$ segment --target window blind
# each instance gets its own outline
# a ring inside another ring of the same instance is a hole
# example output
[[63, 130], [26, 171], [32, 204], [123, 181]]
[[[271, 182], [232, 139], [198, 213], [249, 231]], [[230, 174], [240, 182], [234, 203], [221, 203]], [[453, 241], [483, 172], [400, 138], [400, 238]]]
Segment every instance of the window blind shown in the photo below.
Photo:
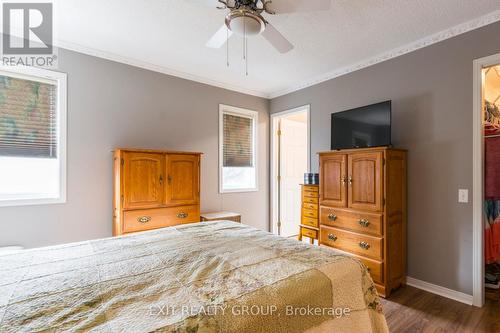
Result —
[[57, 158], [57, 128], [56, 105], [56, 86], [51, 84], [33, 81], [0, 75], [0, 156]]
[[254, 119], [224, 113], [223, 118], [223, 167], [253, 167], [253, 123]]

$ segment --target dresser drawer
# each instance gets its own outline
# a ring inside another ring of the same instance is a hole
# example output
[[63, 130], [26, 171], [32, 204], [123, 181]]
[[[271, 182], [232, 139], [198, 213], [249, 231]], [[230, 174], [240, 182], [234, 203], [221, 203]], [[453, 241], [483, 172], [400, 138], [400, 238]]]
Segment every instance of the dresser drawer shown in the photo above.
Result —
[[314, 192], [318, 193], [319, 191], [319, 186], [302, 185], [304, 186], [302, 187], [303, 191], [310, 192]]
[[171, 226], [188, 223], [199, 222], [200, 220], [200, 214], [198, 205], [192, 206], [184, 206], [167, 208], [163, 208], [143, 210], [124, 211], [123, 232], [126, 233], [135, 232]]
[[317, 212], [318, 208], [318, 204], [314, 203], [308, 203], [304, 202], [302, 205], [303, 208], [307, 209], [316, 210]]
[[363, 235], [340, 229], [328, 227], [322, 225], [320, 232], [320, 243], [329, 246], [351, 253], [378, 260], [383, 260], [383, 239], [375, 237]]
[[308, 237], [311, 238], [316, 239], [318, 238], [318, 234], [316, 230], [306, 228], [302, 227], [301, 228], [301, 232], [302, 236]]
[[319, 200], [319, 198], [317, 197], [303, 197], [302, 200], [303, 203], [307, 203], [318, 204]]
[[382, 215], [378, 214], [362, 213], [351, 211], [341, 210], [333, 208], [321, 206], [320, 209], [320, 224], [343, 229], [347, 229], [365, 234], [366, 233], [381, 236], [383, 235], [383, 230]]
[[319, 198], [319, 192], [311, 191], [302, 191], [302, 197], [305, 198]]
[[318, 216], [318, 210], [315, 210], [302, 208], [302, 215], [303, 217], [316, 218], [317, 220]]
[[319, 222], [317, 218], [302, 217], [302, 219], [301, 223], [304, 225], [310, 226], [312, 227], [319, 228]]

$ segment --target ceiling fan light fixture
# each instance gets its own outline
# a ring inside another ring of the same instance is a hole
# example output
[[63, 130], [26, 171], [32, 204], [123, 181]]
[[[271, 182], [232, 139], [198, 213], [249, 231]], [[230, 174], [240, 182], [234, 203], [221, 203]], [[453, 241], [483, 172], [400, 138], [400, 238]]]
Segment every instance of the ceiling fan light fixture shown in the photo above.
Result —
[[244, 9], [240, 9], [236, 10], [232, 10], [226, 17], [225, 23], [229, 30], [238, 35], [245, 36], [249, 37], [254, 36], [261, 34], [264, 30], [266, 26], [265, 20], [259, 15], [254, 12]]

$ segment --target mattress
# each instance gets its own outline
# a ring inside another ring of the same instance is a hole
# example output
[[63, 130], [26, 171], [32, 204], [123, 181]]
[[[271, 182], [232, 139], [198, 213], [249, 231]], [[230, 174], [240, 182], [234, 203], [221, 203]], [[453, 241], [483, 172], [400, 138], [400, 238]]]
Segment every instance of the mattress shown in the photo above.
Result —
[[226, 221], [218, 221], [172, 227], [130, 235], [28, 250], [8, 255], [0, 255], [0, 332], [67, 331], [112, 332], [389, 332], [374, 285], [365, 267], [355, 259], [326, 248], [316, 247], [290, 239], [286, 239], [242, 224]]

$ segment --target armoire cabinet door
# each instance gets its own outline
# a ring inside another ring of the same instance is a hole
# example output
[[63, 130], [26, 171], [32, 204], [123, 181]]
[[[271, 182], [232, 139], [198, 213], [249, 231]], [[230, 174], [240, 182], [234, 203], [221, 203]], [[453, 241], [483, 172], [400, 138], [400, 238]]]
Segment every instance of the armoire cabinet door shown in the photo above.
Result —
[[178, 154], [178, 155], [169, 154], [166, 156], [167, 162], [167, 170], [168, 174], [167, 179], [166, 203], [169, 205], [174, 204], [197, 204], [199, 201], [199, 156]]
[[140, 208], [152, 208], [164, 205], [165, 164], [164, 155], [155, 153], [129, 152], [124, 152], [122, 164], [123, 170], [123, 208], [127, 209]]
[[320, 204], [332, 207], [347, 207], [347, 191], [346, 184], [347, 174], [346, 165], [347, 159], [346, 155], [337, 154], [329, 156], [328, 155], [320, 156]]
[[359, 153], [352, 153], [348, 155], [348, 197], [349, 207], [357, 209], [378, 211], [382, 210], [382, 176], [383, 170], [382, 166], [383, 156], [383, 152], [361, 152]]

